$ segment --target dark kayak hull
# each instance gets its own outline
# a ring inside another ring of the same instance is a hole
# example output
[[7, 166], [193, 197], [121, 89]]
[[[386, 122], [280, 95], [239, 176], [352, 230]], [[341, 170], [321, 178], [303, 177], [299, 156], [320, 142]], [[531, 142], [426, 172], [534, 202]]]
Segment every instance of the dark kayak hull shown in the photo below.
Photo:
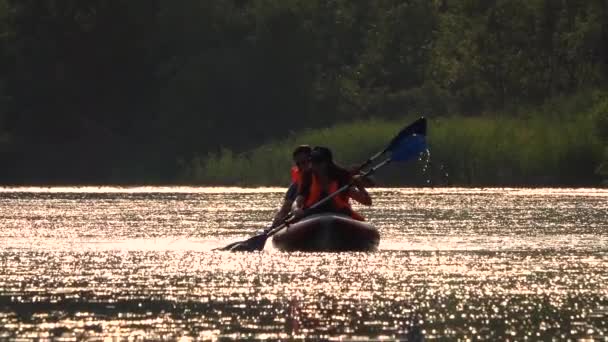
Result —
[[282, 251], [329, 252], [358, 251], [373, 251], [377, 249], [380, 238], [378, 231], [368, 223], [355, 220], [345, 216], [332, 214], [321, 214], [305, 218], [298, 222], [282, 229], [274, 235], [272, 240], [274, 247]]

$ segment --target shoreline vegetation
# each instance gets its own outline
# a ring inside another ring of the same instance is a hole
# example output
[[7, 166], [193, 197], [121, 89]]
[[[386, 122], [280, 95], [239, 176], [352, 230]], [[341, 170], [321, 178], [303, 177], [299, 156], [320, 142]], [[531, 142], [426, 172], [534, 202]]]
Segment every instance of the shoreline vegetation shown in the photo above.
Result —
[[[379, 185], [392, 186], [563, 186], [594, 186], [607, 185], [603, 179], [608, 177], [605, 171], [608, 154], [606, 139], [608, 104], [608, 93], [596, 91], [550, 101], [539, 107], [514, 109], [512, 113], [489, 113], [479, 116], [429, 117], [429, 134], [427, 138], [430, 150], [429, 162], [423, 157], [417, 163], [395, 164], [377, 176]], [[354, 166], [382, 148], [383, 144], [416, 116], [411, 114], [406, 120], [370, 119], [292, 134], [288, 138], [263, 145], [242, 153], [236, 153], [226, 148], [217, 153], [211, 153], [204, 157], [196, 157], [189, 161], [180, 161], [179, 182], [208, 185], [275, 186], [288, 184], [291, 152], [298, 144], [324, 145], [332, 148], [338, 161], [346, 166]]]
[[347, 166], [363, 161], [412, 118], [422, 115], [429, 119], [430, 164], [423, 173], [423, 165], [394, 165], [382, 170], [377, 182], [384, 185], [600, 186], [608, 177], [608, 3], [604, 0], [506, 0], [407, 0], [347, 1], [307, 0], [192, 0], [170, 1], [146, 0], [0, 0], [0, 184], [125, 184], [286, 185], [292, 147], [301, 143], [328, 145], [334, 149], [338, 160]]

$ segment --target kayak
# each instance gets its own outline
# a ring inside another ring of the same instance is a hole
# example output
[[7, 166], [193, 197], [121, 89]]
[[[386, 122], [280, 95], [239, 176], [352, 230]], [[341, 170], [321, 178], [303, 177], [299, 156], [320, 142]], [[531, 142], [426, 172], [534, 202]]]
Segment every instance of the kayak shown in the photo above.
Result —
[[308, 216], [303, 219], [282, 229], [272, 236], [273, 246], [279, 250], [289, 252], [293, 251], [322, 252], [363, 251], [373, 251], [377, 249], [379, 243], [380, 237], [377, 229], [368, 223], [355, 220], [344, 215], [329, 213]]

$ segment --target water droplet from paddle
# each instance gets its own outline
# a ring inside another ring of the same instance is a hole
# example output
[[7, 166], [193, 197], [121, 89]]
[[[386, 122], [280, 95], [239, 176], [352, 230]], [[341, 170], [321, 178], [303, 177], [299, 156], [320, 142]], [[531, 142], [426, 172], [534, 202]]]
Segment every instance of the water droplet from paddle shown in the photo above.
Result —
[[426, 185], [430, 185], [432, 184], [431, 179], [432, 181], [431, 162], [431, 153], [429, 149], [427, 148], [426, 150], [421, 153], [419, 157], [419, 161], [423, 162], [422, 171], [423, 174], [425, 179], [425, 183]]

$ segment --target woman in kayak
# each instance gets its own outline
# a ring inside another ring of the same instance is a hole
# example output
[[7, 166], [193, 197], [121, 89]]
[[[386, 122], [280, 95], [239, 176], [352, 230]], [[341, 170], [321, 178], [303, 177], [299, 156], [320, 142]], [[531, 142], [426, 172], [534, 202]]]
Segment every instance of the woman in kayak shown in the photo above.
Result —
[[364, 182], [359, 175], [352, 176], [352, 173], [338, 166], [334, 163], [331, 150], [325, 147], [315, 147], [311, 153], [311, 170], [304, 172], [301, 176], [301, 182], [294, 205], [294, 213], [296, 217], [300, 217], [304, 215], [304, 210], [311, 207], [316, 203], [332, 194], [345, 185], [352, 184], [349, 188], [334, 197], [310, 213], [330, 212], [344, 214], [358, 220], [364, 220], [363, 216], [355, 212], [351, 207], [349, 203], [349, 197], [360, 203], [368, 206], [372, 204], [372, 199], [363, 184]]

